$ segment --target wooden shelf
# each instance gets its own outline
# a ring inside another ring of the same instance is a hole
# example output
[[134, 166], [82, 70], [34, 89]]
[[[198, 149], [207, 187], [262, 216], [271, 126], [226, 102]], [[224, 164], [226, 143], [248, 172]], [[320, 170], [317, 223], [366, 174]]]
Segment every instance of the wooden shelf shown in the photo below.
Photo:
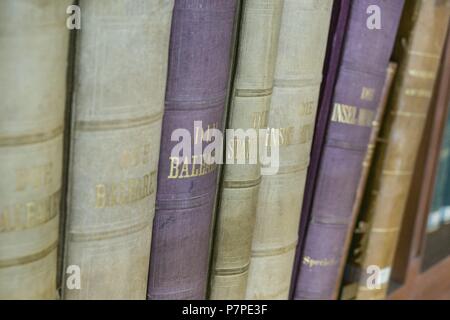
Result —
[[450, 257], [441, 262], [424, 272], [421, 271], [421, 258], [419, 257], [412, 262], [412, 264], [408, 270], [406, 281], [400, 288], [392, 292], [389, 296], [389, 300], [443, 300], [450, 299]]

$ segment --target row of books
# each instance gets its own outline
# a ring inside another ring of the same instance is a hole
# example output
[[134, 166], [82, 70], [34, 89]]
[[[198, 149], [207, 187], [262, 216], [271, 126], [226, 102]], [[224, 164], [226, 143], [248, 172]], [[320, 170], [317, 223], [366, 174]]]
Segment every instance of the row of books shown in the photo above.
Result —
[[[445, 46], [450, 14], [450, 0], [78, 0], [5, 0], [0, 2], [0, 177], [0, 299], [385, 299], [417, 155], [438, 79]], [[430, 218], [431, 229], [448, 222], [447, 204], [436, 198], [436, 214]], [[82, 28], [69, 31], [67, 9], [76, 4]], [[266, 151], [270, 164], [250, 161], [253, 149]], [[225, 128], [246, 133], [220, 140]], [[252, 130], [263, 133], [263, 138], [251, 136]], [[444, 189], [449, 174], [442, 173]], [[245, 162], [237, 162], [240, 149]]]

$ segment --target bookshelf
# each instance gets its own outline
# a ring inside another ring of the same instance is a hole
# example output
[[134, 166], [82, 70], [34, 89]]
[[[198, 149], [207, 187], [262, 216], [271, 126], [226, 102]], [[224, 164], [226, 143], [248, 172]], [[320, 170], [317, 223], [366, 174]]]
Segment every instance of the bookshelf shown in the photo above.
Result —
[[[427, 121], [426, 134], [423, 138], [414, 176], [409, 198], [404, 217], [404, 223], [400, 238], [393, 270], [389, 299], [393, 300], [408, 299], [450, 299], [450, 253], [448, 249], [449, 243], [443, 240], [442, 236], [437, 233], [427, 234], [426, 227], [434, 193], [445, 128], [446, 129], [449, 110], [450, 96], [450, 44], [448, 43], [441, 66], [440, 78], [435, 89], [432, 112]], [[441, 246], [446, 247], [448, 256], [442, 255], [442, 250], [432, 250], [431, 244], [435, 246]], [[448, 234], [450, 228], [448, 224], [443, 231]]]

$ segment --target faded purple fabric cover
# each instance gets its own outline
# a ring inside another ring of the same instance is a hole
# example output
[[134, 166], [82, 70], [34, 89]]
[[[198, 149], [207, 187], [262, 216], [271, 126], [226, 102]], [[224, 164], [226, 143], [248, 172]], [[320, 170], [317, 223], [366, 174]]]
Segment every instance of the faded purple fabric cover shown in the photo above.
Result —
[[204, 131], [210, 124], [217, 123], [220, 130], [225, 105], [230, 68], [232, 37], [236, 7], [236, 0], [176, 0], [172, 24], [168, 78], [159, 165], [156, 211], [153, 232], [148, 289], [148, 299], [204, 299], [206, 295], [208, 264], [208, 252], [217, 176], [217, 169], [201, 176], [179, 179], [169, 179], [169, 159], [172, 149], [178, 142], [171, 142], [171, 133], [178, 128], [188, 129], [194, 139], [194, 121], [202, 121]]
[[[346, 250], [345, 244], [352, 222], [352, 210], [362, 170], [362, 167], [372, 128], [329, 121], [317, 176], [309, 178], [316, 179], [313, 198], [309, 208], [303, 208], [311, 212], [302, 212], [309, 220], [306, 227], [304, 241], [299, 254], [298, 272], [293, 299], [333, 299], [340, 284], [340, 272]], [[351, 2], [351, 8], [341, 65], [334, 91], [333, 103], [339, 103], [371, 110], [376, 112], [380, 100], [386, 72], [394, 43], [403, 6], [403, 0], [390, 1], [380, 0], [359, 0]], [[381, 7], [382, 30], [371, 30], [365, 26], [369, 16], [366, 11], [371, 4]], [[371, 101], [361, 100], [362, 87], [375, 89], [375, 98]], [[322, 266], [313, 266], [303, 263], [305, 258], [323, 262]], [[333, 110], [328, 108], [327, 113]]]
[[310, 156], [311, 160], [307, 176], [302, 207], [302, 212], [299, 230], [299, 239], [296, 251], [296, 256], [294, 264], [290, 295], [293, 296], [298, 273], [301, 254], [306, 229], [313, 198], [316, 179], [326, 135], [327, 124], [331, 114], [334, 90], [342, 55], [342, 52], [351, 4], [351, 0], [334, 0], [328, 43], [323, 73], [324, 77], [324, 81], [322, 82], [318, 112], [315, 129], [313, 143]]

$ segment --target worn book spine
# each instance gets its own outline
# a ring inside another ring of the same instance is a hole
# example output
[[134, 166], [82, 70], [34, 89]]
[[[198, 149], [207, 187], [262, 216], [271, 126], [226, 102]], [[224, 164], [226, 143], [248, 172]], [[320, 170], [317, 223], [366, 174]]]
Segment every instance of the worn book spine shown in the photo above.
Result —
[[[221, 128], [226, 128], [231, 106], [231, 102], [233, 98], [233, 87], [237, 66], [238, 44], [239, 33], [240, 27], [243, 4], [244, 0], [236, 0], [236, 5], [237, 7], [235, 15], [232, 39], [230, 69], [227, 87], [228, 88], [226, 101], [225, 102], [224, 115], [222, 118]], [[223, 174], [226, 161], [223, 161], [223, 163], [219, 164], [217, 170], [216, 190], [215, 191], [212, 220], [210, 225], [211, 229], [210, 232], [208, 256], [209, 263], [208, 268], [208, 284], [206, 292], [207, 299], [210, 299], [212, 291], [211, 282], [213, 275], [213, 266], [214, 261], [213, 256], [213, 251], [215, 243], [215, 232], [219, 222], [218, 215], [220, 200], [221, 188], [224, 178], [224, 174]], [[223, 144], [222, 148], [226, 148]], [[223, 142], [225, 142], [225, 136]]]
[[[399, 73], [389, 105], [389, 111], [386, 116], [382, 127], [370, 184], [366, 192], [365, 204], [363, 208], [364, 216], [368, 229], [363, 241], [364, 254], [361, 258], [361, 271], [360, 284], [356, 299], [381, 299], [385, 298], [390, 277], [391, 266], [393, 261], [412, 175], [430, 105], [445, 40], [450, 12], [450, 1], [421, 0], [408, 2], [408, 8], [405, 12], [402, 29], [409, 29], [399, 39], [400, 61]], [[366, 270], [370, 266], [376, 266], [379, 270], [377, 280], [368, 284]]]
[[[352, 239], [358, 236], [365, 227], [364, 223], [360, 223], [358, 216], [361, 208], [369, 174], [373, 159], [379, 133], [386, 110], [388, 99], [393, 85], [398, 63], [391, 62], [388, 67], [385, 80], [379, 107], [377, 111], [372, 130], [370, 140], [363, 164], [363, 168], [359, 184], [353, 209], [353, 213], [356, 218], [354, 223], [351, 227], [354, 235], [347, 240], [351, 242], [349, 249], [350, 254], [344, 254], [344, 256], [351, 257], [357, 257], [360, 253], [360, 249], [358, 246], [354, 247]], [[344, 275], [340, 299], [345, 300], [349, 300], [354, 298], [359, 279], [354, 276], [359, 271], [359, 268], [352, 268], [353, 263], [349, 261], [344, 268]], [[352, 273], [354, 269], [356, 273]]]
[[0, 118], [0, 229], [0, 300], [9, 299], [53, 299], [57, 298], [56, 283], [58, 232], [61, 192], [66, 73], [69, 41], [69, 31], [66, 27], [66, 9], [73, 1], [25, 1], [5, 0], [0, 2], [0, 85], [1, 89]]
[[331, 115], [334, 89], [336, 82], [343, 51], [343, 47], [351, 5], [351, 0], [336, 0], [334, 1], [326, 54], [323, 74], [324, 78], [321, 87], [319, 105], [316, 120], [316, 124], [311, 152], [311, 160], [308, 170], [302, 206], [302, 211], [299, 229], [299, 238], [297, 246], [290, 291], [290, 298], [294, 293], [296, 280], [298, 275], [299, 265], [305, 236], [309, 213], [311, 208], [318, 171], [324, 143], [325, 142], [327, 125]]
[[[352, 2], [350, 17], [340, 70], [334, 93], [333, 108], [323, 152], [303, 250], [294, 298], [299, 299], [336, 299], [341, 281], [340, 276], [345, 260], [346, 245], [354, 219], [353, 208], [373, 125], [381, 97], [386, 73], [404, 1], [361, 0]], [[378, 6], [383, 14], [383, 25], [381, 29], [372, 29], [367, 26], [367, 8], [372, 5]]]
[[275, 71], [275, 80], [268, 120], [268, 128], [279, 129], [280, 135], [278, 140], [270, 139], [271, 150], [277, 148], [279, 152], [279, 164], [276, 171], [263, 171], [262, 179], [258, 197], [256, 219], [252, 245], [252, 252], [246, 296], [247, 299], [288, 299], [291, 276], [298, 236], [298, 230], [306, 173], [308, 167], [323, 68], [333, 0], [285, 0], [283, 9], [279, 43]]
[[[81, 0], [82, 26], [77, 36], [75, 62], [74, 89], [72, 107], [72, 118], [67, 215], [65, 241], [64, 273], [65, 277], [62, 292], [64, 299], [145, 299], [156, 188], [157, 169], [167, 68], [170, 25], [174, 1], [170, 0], [155, 0], [85, 1]], [[81, 274], [80, 289], [75, 285], [71, 275]]]
[[[205, 299], [208, 275], [210, 232], [216, 191], [217, 165], [198, 153], [198, 149], [205, 151], [213, 142], [211, 130], [216, 129], [221, 130], [222, 118], [228, 91], [233, 29], [237, 5], [236, 0], [177, 0], [175, 4], [171, 38], [168, 76], [158, 178], [157, 207], [154, 225], [148, 292], [148, 299]], [[188, 146], [181, 151], [173, 152], [179, 141], [172, 138], [172, 134], [176, 135], [181, 130], [185, 136], [179, 138]]]
[[[264, 128], [267, 124], [267, 114], [269, 109], [273, 87], [275, 61], [277, 52], [283, 2], [279, 0], [247, 0], [243, 4], [237, 59], [237, 66], [232, 95], [227, 128], [247, 130]], [[245, 298], [247, 280], [251, 251], [251, 244], [255, 219], [257, 198], [261, 177], [259, 164], [249, 164], [249, 159], [245, 159], [246, 164], [237, 164], [237, 159], [233, 158], [231, 164], [225, 165], [224, 169], [215, 237], [213, 256], [213, 263], [210, 287], [210, 299], [229, 299], [236, 300]], [[240, 150], [241, 145], [246, 149], [246, 142], [235, 139], [231, 143], [232, 150]]]

